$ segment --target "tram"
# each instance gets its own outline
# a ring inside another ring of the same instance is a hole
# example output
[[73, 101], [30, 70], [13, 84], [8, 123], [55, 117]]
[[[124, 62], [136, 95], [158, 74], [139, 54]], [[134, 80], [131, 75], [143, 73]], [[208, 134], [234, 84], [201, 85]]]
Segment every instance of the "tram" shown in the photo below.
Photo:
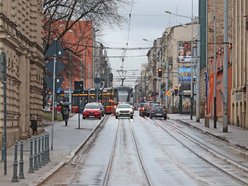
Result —
[[133, 104], [133, 88], [126, 86], [118, 86], [117, 88], [116, 86], [117, 96], [117, 103], [123, 102], [127, 102], [131, 104]]
[[[123, 86], [119, 86], [117, 87], [113, 87], [101, 88], [97, 89], [93, 88], [81, 91], [72, 91], [71, 108], [71, 112], [76, 113], [78, 113], [79, 109], [80, 108], [78, 107], [83, 108], [85, 104], [92, 102], [99, 102], [103, 104], [105, 110], [105, 114], [110, 114], [114, 113], [115, 108], [118, 103], [123, 102], [127, 102], [131, 104], [133, 104], [133, 90], [131, 87]], [[62, 92], [64, 93], [57, 94], [60, 100], [68, 101], [69, 96], [67, 92]]]

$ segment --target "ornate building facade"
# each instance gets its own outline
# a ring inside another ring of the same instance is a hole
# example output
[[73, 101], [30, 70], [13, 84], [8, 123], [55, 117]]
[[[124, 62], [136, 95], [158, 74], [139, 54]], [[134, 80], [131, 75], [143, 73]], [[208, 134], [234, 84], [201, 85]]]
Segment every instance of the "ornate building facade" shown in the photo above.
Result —
[[248, 57], [247, 45], [248, 39], [247, 40], [248, 28], [248, 23], [247, 19], [248, 11], [248, 2], [245, 0], [237, 1], [239, 0], [233, 0], [232, 3], [233, 3], [232, 16], [232, 46], [233, 50], [232, 59], [233, 64], [232, 68], [233, 72], [232, 82], [231, 101], [231, 112], [230, 123], [239, 126], [243, 128], [248, 129], [248, 119], [247, 115], [248, 107], [247, 100], [248, 102], [247, 89], [247, 83], [248, 61], [247, 63]]
[[[7, 106], [7, 146], [14, 144], [17, 140], [31, 136], [30, 120], [38, 120], [38, 126], [41, 126], [42, 122], [42, 100], [43, 82], [44, 66], [42, 44], [42, 0], [28, 0], [30, 1], [22, 0], [0, 0], [0, 52], [4, 52], [6, 54], [7, 64], [6, 102]], [[3, 85], [0, 81], [0, 134], [3, 134], [4, 118], [4, 113], [3, 106], [4, 102], [3, 95]], [[2, 145], [2, 138], [0, 138], [0, 145]]]

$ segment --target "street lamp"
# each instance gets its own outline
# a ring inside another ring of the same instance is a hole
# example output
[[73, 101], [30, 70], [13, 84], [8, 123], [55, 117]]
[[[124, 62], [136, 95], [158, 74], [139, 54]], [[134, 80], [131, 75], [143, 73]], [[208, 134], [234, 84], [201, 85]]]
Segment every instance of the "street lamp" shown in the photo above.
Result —
[[141, 40], [148, 42], [154, 42], [150, 40], [149, 40], [145, 38], [144, 38]]
[[[165, 13], [173, 15], [180, 17], [189, 18], [189, 19], [193, 19], [193, 14], [192, 17], [182, 15], [174, 13], [173, 13], [170, 11], [165, 11]], [[192, 1], [192, 5], [193, 7], [193, 3]], [[193, 10], [193, 9], [192, 8], [192, 10]]]

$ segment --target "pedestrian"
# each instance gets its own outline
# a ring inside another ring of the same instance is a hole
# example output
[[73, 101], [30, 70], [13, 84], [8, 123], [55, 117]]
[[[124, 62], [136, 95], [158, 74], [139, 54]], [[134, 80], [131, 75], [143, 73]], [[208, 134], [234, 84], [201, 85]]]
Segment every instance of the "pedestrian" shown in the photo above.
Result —
[[62, 117], [65, 122], [65, 125], [66, 127], [69, 119], [69, 114], [70, 110], [69, 105], [62, 104], [61, 107], [61, 111]]
[[69, 105], [66, 105], [64, 108], [64, 115], [65, 125], [66, 127], [69, 119], [69, 112], [70, 110]]

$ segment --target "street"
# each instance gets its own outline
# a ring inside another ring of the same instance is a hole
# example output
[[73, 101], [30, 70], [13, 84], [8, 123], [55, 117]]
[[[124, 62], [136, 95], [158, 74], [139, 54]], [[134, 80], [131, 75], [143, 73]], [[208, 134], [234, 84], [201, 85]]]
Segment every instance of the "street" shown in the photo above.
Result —
[[[106, 115], [106, 119], [91, 138], [71, 160], [44, 183], [44, 185], [62, 184], [95, 185], [231, 185], [248, 185], [248, 167], [247, 163], [248, 158], [247, 153], [245, 153], [226, 142], [205, 134], [189, 125], [185, 125], [177, 120], [170, 119], [166, 120], [145, 118], [141, 117], [135, 112], [134, 119], [122, 118], [116, 120], [114, 116]], [[83, 120], [88, 123], [94, 122], [94, 119]]]

